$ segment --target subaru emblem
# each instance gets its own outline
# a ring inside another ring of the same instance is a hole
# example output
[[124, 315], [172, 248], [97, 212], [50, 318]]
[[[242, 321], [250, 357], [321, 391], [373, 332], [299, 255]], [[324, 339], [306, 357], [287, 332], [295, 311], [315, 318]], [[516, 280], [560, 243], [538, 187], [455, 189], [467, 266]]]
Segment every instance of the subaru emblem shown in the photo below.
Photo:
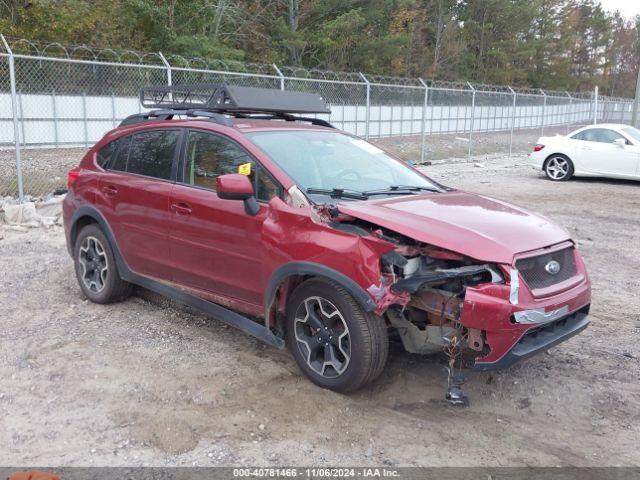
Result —
[[554, 260], [550, 260], [545, 266], [545, 271], [551, 275], [555, 275], [559, 273], [561, 268], [560, 263]]

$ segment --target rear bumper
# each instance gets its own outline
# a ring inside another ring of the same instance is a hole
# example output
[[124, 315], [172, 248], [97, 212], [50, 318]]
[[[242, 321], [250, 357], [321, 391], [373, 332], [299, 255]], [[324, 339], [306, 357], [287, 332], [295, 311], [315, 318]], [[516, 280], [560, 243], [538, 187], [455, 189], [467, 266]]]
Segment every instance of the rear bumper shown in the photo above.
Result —
[[526, 331], [517, 343], [503, 356], [498, 361], [492, 362], [485, 362], [477, 361], [472, 369], [482, 371], [498, 370], [508, 368], [513, 364], [550, 348], [555, 345], [564, 341], [577, 334], [586, 328], [590, 322], [590, 316], [582, 311], [578, 311], [559, 319], [532, 328]]
[[546, 157], [546, 152], [540, 151], [538, 152], [533, 152], [528, 155], [527, 159], [527, 163], [536, 169], [540, 170], [543, 166], [544, 161]]

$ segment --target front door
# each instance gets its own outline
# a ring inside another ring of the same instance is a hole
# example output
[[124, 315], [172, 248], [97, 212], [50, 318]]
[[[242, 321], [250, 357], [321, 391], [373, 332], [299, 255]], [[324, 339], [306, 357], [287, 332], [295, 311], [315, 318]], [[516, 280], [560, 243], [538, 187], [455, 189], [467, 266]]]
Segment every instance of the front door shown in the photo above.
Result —
[[[262, 307], [264, 288], [262, 265], [263, 248], [262, 235], [262, 225], [268, 214], [268, 200], [279, 193], [278, 186], [249, 153], [236, 142], [225, 136], [197, 130], [190, 130], [187, 135], [180, 175], [181, 181], [174, 186], [169, 203], [171, 214], [169, 236], [173, 281], [188, 287], [202, 290]], [[252, 216], [246, 214], [242, 200], [221, 200], [215, 192], [215, 180], [217, 176], [240, 171], [250, 175], [260, 206], [259, 214]]]
[[584, 169], [590, 172], [606, 175], [617, 176], [632, 176], [636, 174], [640, 157], [640, 149], [634, 145], [619, 145], [612, 142], [619, 139], [629, 141], [616, 131], [606, 128], [590, 128], [581, 132], [581, 139], [575, 141], [578, 152], [578, 156]]

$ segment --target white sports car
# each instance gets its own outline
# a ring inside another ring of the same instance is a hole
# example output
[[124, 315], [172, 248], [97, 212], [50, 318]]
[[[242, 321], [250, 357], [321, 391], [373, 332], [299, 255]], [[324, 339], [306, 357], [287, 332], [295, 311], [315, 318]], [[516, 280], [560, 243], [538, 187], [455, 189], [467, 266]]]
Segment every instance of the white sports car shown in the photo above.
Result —
[[572, 132], [565, 136], [559, 135], [552, 137], [540, 137], [529, 157], [529, 162], [538, 169], [542, 169], [548, 178], [554, 181], [560, 181], [567, 180], [573, 176], [590, 176], [640, 180], [640, 130], [625, 124], [597, 124], [581, 128]]

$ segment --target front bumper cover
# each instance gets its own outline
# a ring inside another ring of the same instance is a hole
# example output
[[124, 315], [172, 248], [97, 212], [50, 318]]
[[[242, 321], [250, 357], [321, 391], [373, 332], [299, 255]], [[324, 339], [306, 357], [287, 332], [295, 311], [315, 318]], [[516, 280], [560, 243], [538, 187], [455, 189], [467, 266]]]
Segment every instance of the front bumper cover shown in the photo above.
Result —
[[510, 351], [509, 351], [497, 361], [493, 362], [485, 362], [477, 361], [472, 369], [482, 371], [501, 370], [509, 367], [513, 364], [550, 348], [555, 345], [564, 341], [577, 334], [586, 328], [590, 322], [590, 316], [582, 311], [577, 311], [563, 318], [529, 329], [513, 347]]

